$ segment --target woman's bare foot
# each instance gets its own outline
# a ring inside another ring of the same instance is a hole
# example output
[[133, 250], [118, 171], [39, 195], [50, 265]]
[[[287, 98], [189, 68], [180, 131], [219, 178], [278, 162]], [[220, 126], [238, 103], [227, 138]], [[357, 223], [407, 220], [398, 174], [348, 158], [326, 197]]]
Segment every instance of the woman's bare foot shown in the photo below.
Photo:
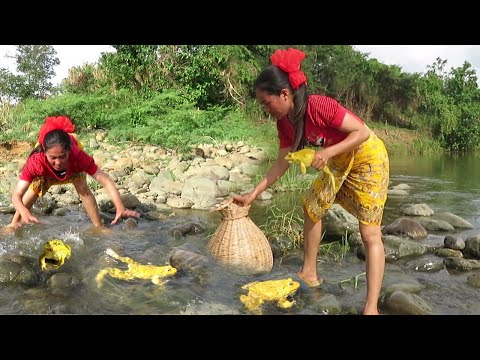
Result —
[[363, 314], [364, 315], [380, 315], [377, 308], [369, 309], [365, 308]]
[[300, 270], [297, 274], [300, 279], [304, 282], [310, 287], [316, 287], [320, 286], [323, 282], [323, 278], [319, 278], [315, 275], [311, 276], [312, 275], [305, 275], [302, 271], [304, 270]]
[[108, 234], [112, 233], [112, 229], [104, 225], [98, 226], [92, 225], [90, 228], [91, 231], [95, 234]]
[[4, 227], [0, 230], [0, 233], [5, 235], [9, 234], [13, 234], [17, 228], [18, 229], [21, 225], [20, 224], [14, 225], [10, 224]]

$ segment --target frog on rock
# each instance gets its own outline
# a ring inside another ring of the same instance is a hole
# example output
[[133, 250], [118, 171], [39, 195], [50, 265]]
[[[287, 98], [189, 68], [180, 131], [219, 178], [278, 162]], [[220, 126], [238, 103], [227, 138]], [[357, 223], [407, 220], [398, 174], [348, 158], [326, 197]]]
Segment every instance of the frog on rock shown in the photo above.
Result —
[[102, 286], [104, 277], [108, 274], [113, 277], [124, 280], [143, 279], [150, 279], [154, 284], [163, 285], [162, 278], [174, 275], [177, 271], [177, 269], [169, 265], [164, 266], [144, 265], [138, 263], [128, 257], [123, 257], [114, 252], [112, 249], [108, 248], [106, 254], [120, 261], [128, 264], [128, 270], [123, 270], [115, 268], [107, 268], [100, 270], [96, 277], [96, 281], [99, 288]]
[[39, 259], [41, 268], [44, 271], [48, 270], [50, 266], [55, 269], [56, 269], [63, 265], [65, 260], [71, 256], [71, 249], [69, 245], [64, 244], [62, 240], [54, 239], [47, 242], [44, 246], [44, 250]]
[[300, 285], [298, 282], [292, 280], [292, 278], [287, 279], [271, 280], [260, 282], [256, 281], [242, 286], [242, 289], [248, 290], [248, 295], [240, 295], [240, 301], [251, 311], [258, 314], [261, 314], [260, 306], [266, 301], [276, 301], [278, 306], [282, 308], [291, 308], [295, 302], [294, 300], [290, 301], [286, 298], [295, 294]]

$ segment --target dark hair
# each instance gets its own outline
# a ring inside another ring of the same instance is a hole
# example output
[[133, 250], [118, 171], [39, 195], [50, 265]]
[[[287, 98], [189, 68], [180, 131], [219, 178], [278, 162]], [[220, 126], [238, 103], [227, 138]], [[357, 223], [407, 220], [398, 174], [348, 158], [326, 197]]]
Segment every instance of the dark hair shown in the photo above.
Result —
[[44, 138], [43, 147], [41, 143], [30, 153], [30, 157], [33, 153], [44, 152], [56, 145], [60, 145], [66, 152], [70, 151], [71, 147], [71, 140], [69, 134], [63, 130], [59, 129], [55, 129], [47, 133]]
[[302, 84], [295, 90], [291, 87], [288, 74], [275, 65], [271, 65], [267, 67], [259, 74], [254, 83], [254, 88], [258, 90], [263, 91], [270, 95], [280, 95], [282, 90], [288, 88], [293, 95], [294, 111], [293, 119], [291, 119], [295, 131], [294, 142], [292, 151], [296, 151], [302, 149], [305, 145], [304, 131], [305, 123], [305, 116], [308, 100], [308, 93], [306, 83]]

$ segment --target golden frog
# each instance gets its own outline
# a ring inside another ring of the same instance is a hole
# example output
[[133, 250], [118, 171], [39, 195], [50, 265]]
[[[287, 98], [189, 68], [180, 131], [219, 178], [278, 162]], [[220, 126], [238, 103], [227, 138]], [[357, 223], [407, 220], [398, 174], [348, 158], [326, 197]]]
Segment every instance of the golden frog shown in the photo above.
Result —
[[293, 295], [300, 286], [300, 283], [292, 280], [292, 278], [276, 280], [271, 280], [260, 282], [252, 282], [241, 287], [248, 290], [248, 295], [241, 295], [240, 300], [250, 311], [261, 314], [260, 307], [265, 301], [276, 301], [278, 306], [282, 308], [291, 308], [295, 302], [294, 300], [290, 301], [286, 298]]
[[[311, 149], [303, 149], [298, 151], [289, 153], [284, 157], [290, 164], [298, 162], [300, 166], [300, 170], [302, 174], [305, 174], [307, 170], [307, 167], [310, 167], [315, 157], [315, 150]], [[322, 169], [329, 177], [332, 185], [334, 186], [335, 183], [333, 174], [326, 164]]]
[[48, 270], [48, 266], [56, 269], [63, 265], [65, 260], [71, 256], [71, 249], [69, 245], [64, 244], [62, 240], [54, 239], [47, 242], [44, 246], [44, 250], [39, 259], [41, 269], [44, 271]]
[[176, 274], [177, 269], [169, 265], [164, 266], [144, 265], [138, 263], [128, 257], [121, 257], [111, 249], [107, 249], [106, 254], [118, 260], [128, 264], [128, 270], [123, 270], [115, 268], [107, 268], [100, 270], [96, 276], [96, 280], [98, 287], [102, 287], [104, 277], [108, 274], [113, 277], [124, 280], [143, 279], [150, 279], [154, 284], [163, 285], [162, 278]]
[[307, 173], [306, 172], [308, 167], [310, 167], [315, 157], [315, 151], [311, 149], [303, 149], [295, 152], [291, 152], [286, 155], [285, 160], [287, 160], [291, 164], [295, 162], [299, 163], [301, 172], [303, 174]]

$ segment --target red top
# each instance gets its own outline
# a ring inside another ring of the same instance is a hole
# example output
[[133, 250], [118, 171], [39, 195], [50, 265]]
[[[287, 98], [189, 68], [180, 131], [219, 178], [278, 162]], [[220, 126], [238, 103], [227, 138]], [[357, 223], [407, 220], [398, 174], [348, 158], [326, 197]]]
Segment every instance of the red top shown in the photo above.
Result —
[[98, 167], [95, 163], [93, 158], [78, 147], [76, 140], [72, 138], [72, 145], [70, 151], [68, 162], [66, 175], [62, 177], [59, 177], [48, 163], [44, 152], [34, 153], [28, 159], [20, 175], [20, 179], [30, 183], [37, 177], [43, 176], [49, 178], [53, 178], [62, 181], [69, 179], [74, 173], [85, 172], [92, 176], [93, 176], [98, 169]]
[[[315, 146], [320, 146], [327, 147], [335, 144], [346, 138], [348, 134], [337, 129], [340, 127], [347, 112], [363, 124], [364, 122], [355, 114], [341, 105], [338, 101], [328, 96], [316, 95], [310, 95], [308, 100], [307, 109], [305, 115], [305, 136], [307, 144]], [[277, 127], [280, 144], [280, 148], [293, 147], [294, 143], [294, 128], [287, 117], [277, 121]]]

